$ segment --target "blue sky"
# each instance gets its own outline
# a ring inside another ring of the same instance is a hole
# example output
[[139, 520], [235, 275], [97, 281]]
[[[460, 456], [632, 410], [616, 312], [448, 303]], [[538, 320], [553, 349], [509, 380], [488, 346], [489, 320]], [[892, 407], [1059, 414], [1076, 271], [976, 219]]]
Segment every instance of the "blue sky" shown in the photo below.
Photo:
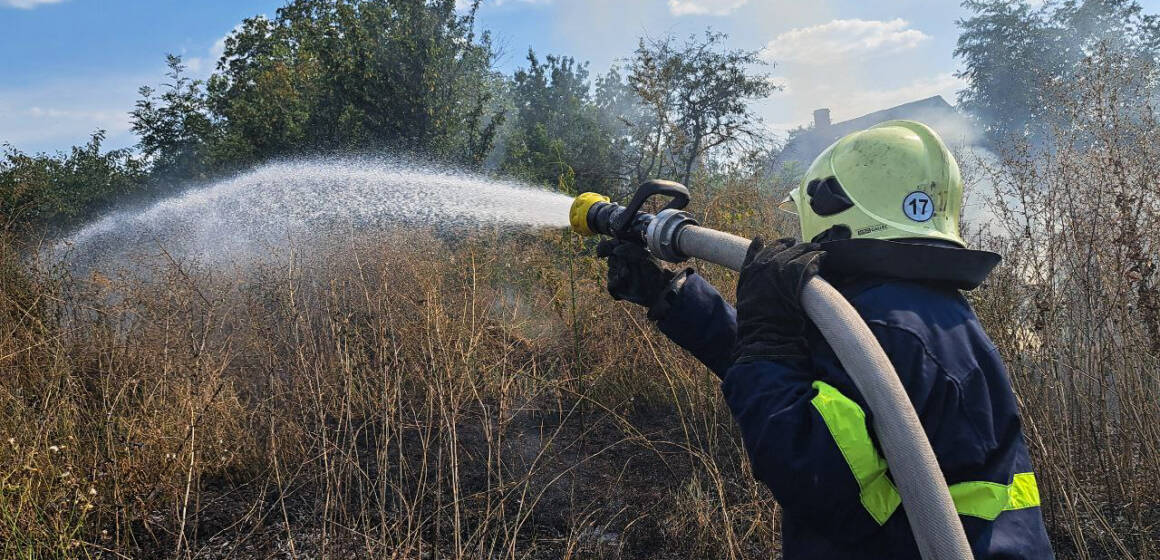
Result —
[[[835, 121], [938, 93], [950, 100], [961, 84], [952, 76], [958, 65], [951, 54], [958, 34], [955, 20], [965, 15], [955, 0], [485, 0], [479, 19], [479, 27], [491, 30], [503, 54], [497, 65], [507, 72], [522, 65], [529, 46], [539, 53], [567, 54], [590, 62], [593, 73], [603, 72], [618, 59], [630, 56], [639, 36], [688, 35], [709, 27], [729, 34], [731, 46], [761, 51], [777, 65], [766, 70], [786, 89], [756, 106], [769, 127], [777, 131], [809, 122], [813, 108], [830, 107]], [[156, 84], [163, 77], [165, 52], [184, 55], [195, 75], [208, 76], [225, 37], [244, 17], [260, 14], [272, 15], [283, 1], [169, 0], [0, 0], [0, 140], [26, 151], [55, 151], [83, 141], [97, 127], [109, 131], [109, 148], [134, 145], [127, 115], [141, 85]], [[1142, 2], [1154, 13], [1160, 0]]]

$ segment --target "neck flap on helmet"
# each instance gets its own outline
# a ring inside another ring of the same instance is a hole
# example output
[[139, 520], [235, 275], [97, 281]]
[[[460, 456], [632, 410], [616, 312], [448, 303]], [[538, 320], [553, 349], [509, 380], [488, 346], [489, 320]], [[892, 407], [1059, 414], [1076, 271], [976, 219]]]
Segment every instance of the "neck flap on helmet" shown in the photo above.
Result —
[[993, 252], [961, 248], [949, 245], [890, 240], [868, 239], [842, 239], [821, 244], [827, 253], [822, 266], [823, 275], [829, 277], [872, 276], [931, 283], [948, 286], [963, 290], [973, 290], [979, 286], [1001, 260], [1001, 256]]

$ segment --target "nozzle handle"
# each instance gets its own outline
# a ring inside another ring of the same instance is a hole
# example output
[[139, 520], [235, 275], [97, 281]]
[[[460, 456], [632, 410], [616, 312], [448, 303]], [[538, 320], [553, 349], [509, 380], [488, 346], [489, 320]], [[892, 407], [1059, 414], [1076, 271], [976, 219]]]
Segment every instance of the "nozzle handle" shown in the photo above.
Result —
[[673, 181], [654, 179], [641, 184], [626, 208], [616, 219], [615, 223], [611, 224], [613, 235], [618, 237], [626, 233], [633, 219], [640, 210], [646, 200], [655, 195], [672, 197], [664, 209], [684, 209], [688, 204], [690, 199], [688, 189], [683, 185]]

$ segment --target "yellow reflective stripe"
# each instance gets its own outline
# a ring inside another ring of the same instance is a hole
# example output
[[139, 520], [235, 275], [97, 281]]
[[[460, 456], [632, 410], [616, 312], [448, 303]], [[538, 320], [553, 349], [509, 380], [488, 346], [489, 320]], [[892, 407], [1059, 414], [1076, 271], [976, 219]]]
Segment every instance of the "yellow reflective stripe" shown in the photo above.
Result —
[[954, 484], [949, 486], [950, 493], [956, 509], [959, 514], [993, 520], [1002, 512], [1008, 501], [1008, 489], [1006, 485], [982, 481], [973, 481]]
[[879, 525], [883, 525], [900, 505], [900, 497], [892, 481], [886, 476], [887, 464], [874, 447], [866, 426], [865, 414], [857, 404], [842, 394], [835, 388], [821, 381], [815, 381], [812, 385], [819, 393], [810, 401], [822, 418], [856, 480], [860, 489], [860, 502]]
[[988, 520], [993, 520], [1004, 511], [1038, 507], [1041, 502], [1034, 474], [1029, 472], [1014, 475], [1012, 483], [1008, 485], [986, 482], [967, 482], [951, 485], [949, 489], [959, 514], [977, 517]]
[[1008, 502], [1004, 510], [1011, 510], [1022, 509], [1041, 506], [1040, 496], [1036, 480], [1034, 473], [1028, 472], [1014, 475], [1012, 483], [1009, 488], [1009, 497]]
[[[879, 525], [884, 525], [901, 503], [900, 495], [887, 474], [887, 464], [875, 448], [868, 432], [865, 415], [861, 407], [832, 386], [816, 380], [812, 385], [819, 393], [810, 401], [821, 416], [859, 486], [861, 504]], [[1036, 507], [1040, 506], [1040, 498], [1034, 474], [1029, 472], [1014, 475], [1012, 483], [1008, 485], [983, 481], [964, 482], [948, 486], [958, 514], [994, 521], [1003, 511]]]

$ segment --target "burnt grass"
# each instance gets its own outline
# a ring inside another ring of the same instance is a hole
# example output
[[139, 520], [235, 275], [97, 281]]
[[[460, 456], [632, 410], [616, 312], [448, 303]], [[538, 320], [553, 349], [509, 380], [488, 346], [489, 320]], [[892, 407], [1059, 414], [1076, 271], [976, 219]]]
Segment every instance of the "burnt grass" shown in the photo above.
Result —
[[[562, 415], [554, 411], [529, 410], [519, 413], [509, 429], [502, 462], [513, 472], [533, 472], [527, 495], [540, 495], [515, 546], [519, 557], [551, 559], [565, 557], [570, 539], [575, 557], [625, 558], [688, 558], [693, 551], [683, 537], [661, 526], [657, 519], [678, 506], [671, 498], [693, 479], [695, 460], [676, 442], [682, 438], [679, 420], [669, 411], [644, 406], [627, 417], [589, 410]], [[318, 485], [304, 480], [279, 491], [261, 476], [241, 474], [202, 479], [195, 508], [189, 512], [185, 538], [198, 559], [360, 556], [366, 551], [364, 537], [332, 523], [324, 550], [322, 513], [325, 498]], [[489, 493], [486, 462], [488, 443], [479, 422], [465, 422], [456, 427], [464, 469], [461, 490], [468, 508]], [[358, 464], [369, 479], [398, 476], [402, 464], [381, 465], [376, 445], [382, 428], [375, 421], [359, 425], [354, 443]], [[151, 532], [143, 522], [140, 533], [153, 537], [138, 541], [136, 552], [143, 557], [170, 558], [176, 546], [176, 536], [163, 531]], [[431, 520], [421, 531], [425, 541], [440, 544], [453, 529], [447, 516], [432, 508], [422, 513]], [[351, 517], [377, 508], [364, 493], [356, 489], [335, 498]], [[413, 428], [404, 435], [403, 456], [416, 457], [423, 454], [422, 436]], [[538, 458], [545, 433], [558, 432], [560, 443]], [[434, 544], [422, 557], [455, 556], [454, 551]], [[389, 521], [373, 513], [360, 521], [372, 526]], [[509, 508], [518, 509], [519, 494], [507, 498]], [[173, 524], [159, 516], [153, 519], [159, 525]], [[574, 535], [578, 525], [583, 525], [585, 534]], [[622, 426], [626, 419], [634, 427], [629, 431]], [[462, 529], [469, 534], [478, 527], [467, 526]]]

